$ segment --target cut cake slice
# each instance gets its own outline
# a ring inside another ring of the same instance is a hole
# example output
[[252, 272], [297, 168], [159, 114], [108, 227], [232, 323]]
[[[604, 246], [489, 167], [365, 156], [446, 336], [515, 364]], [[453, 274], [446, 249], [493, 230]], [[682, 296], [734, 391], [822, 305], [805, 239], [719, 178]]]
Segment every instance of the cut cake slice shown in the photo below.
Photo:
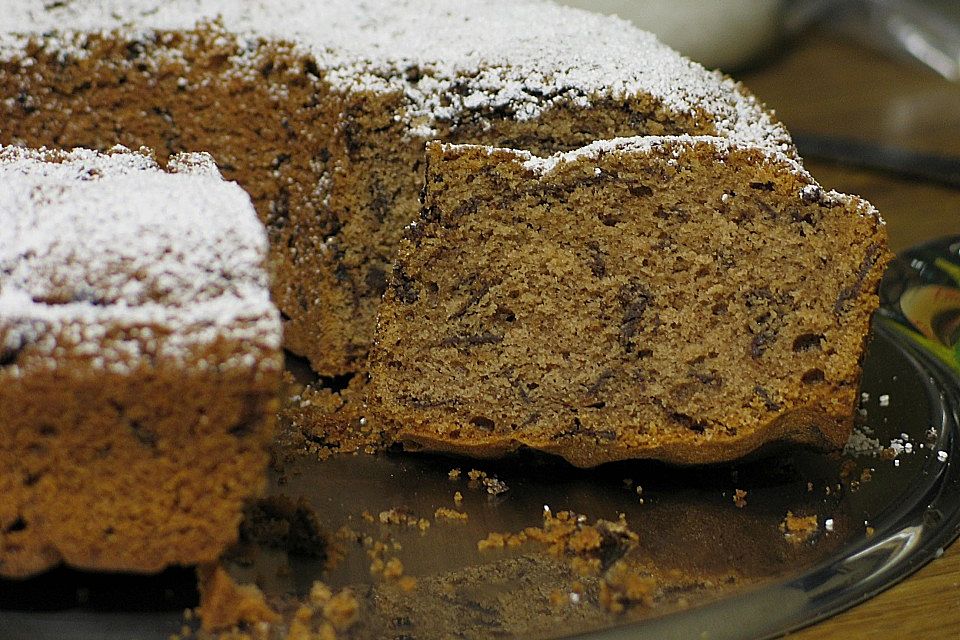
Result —
[[581, 467], [628, 458], [651, 458], [677, 463], [707, 463], [736, 459], [774, 441], [840, 448], [849, 436], [862, 357], [879, 280], [888, 257], [883, 223], [875, 209], [859, 198], [823, 191], [792, 158], [716, 137], [672, 136], [607, 140], [545, 159], [514, 150], [435, 144], [429, 147], [421, 219], [406, 229], [381, 311], [371, 363], [370, 414], [408, 447], [492, 456], [525, 446], [557, 454]]
[[60, 562], [84, 569], [153, 572], [174, 564], [187, 565], [212, 561], [236, 538], [244, 500], [263, 489], [281, 367], [279, 314], [269, 299], [265, 260], [268, 242], [248, 196], [236, 185], [222, 180], [209, 155], [186, 155], [174, 157], [165, 172], [147, 155], [119, 149], [107, 156], [88, 151], [52, 152], [0, 147], [0, 469], [0, 576], [29, 576]]

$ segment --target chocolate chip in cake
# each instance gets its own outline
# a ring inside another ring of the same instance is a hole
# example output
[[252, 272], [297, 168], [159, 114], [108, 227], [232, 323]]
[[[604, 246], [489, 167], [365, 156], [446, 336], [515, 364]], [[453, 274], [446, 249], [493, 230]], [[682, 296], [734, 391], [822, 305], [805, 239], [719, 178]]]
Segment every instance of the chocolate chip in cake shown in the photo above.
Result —
[[825, 338], [824, 334], [812, 333], [805, 333], [798, 336], [794, 341], [792, 345], [792, 352], [803, 352], [815, 349], [820, 349]]
[[145, 427], [140, 421], [134, 420], [130, 420], [128, 425], [136, 439], [142, 444], [148, 448], [152, 448], [156, 446], [158, 439], [157, 435], [152, 429]]
[[487, 431], [493, 431], [496, 425], [495, 421], [491, 419], [484, 416], [475, 416], [470, 419], [470, 424], [482, 430]]
[[825, 374], [823, 370], [818, 368], [814, 368], [809, 370], [802, 375], [801, 382], [805, 384], [816, 384], [825, 381]]
[[395, 267], [392, 272], [393, 286], [397, 299], [405, 304], [414, 304], [419, 298], [419, 292], [416, 287], [414, 280], [409, 276], [403, 268]]
[[769, 391], [762, 386], [758, 385], [754, 387], [754, 393], [762, 399], [766, 408], [771, 411], [778, 411], [782, 408], [780, 404], [773, 400]]

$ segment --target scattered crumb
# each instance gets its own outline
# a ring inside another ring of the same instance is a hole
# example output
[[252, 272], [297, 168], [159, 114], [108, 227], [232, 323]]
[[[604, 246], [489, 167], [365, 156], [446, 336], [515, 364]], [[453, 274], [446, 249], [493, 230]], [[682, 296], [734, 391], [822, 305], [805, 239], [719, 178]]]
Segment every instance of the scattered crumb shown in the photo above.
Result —
[[834, 520], [833, 518], [829, 518], [824, 521], [824, 527], [827, 532], [833, 532], [834, 530]]
[[938, 461], [942, 462], [946, 462], [948, 458], [948, 454], [947, 452], [943, 450], [939, 450], [937, 454], [937, 457]]
[[476, 481], [487, 477], [487, 473], [476, 469], [471, 469], [468, 473], [468, 478], [472, 481]]
[[463, 497], [460, 491], [456, 491], [453, 496], [453, 500], [456, 505], [461, 505], [463, 501]]
[[[546, 505], [543, 514], [543, 527], [529, 527], [518, 533], [491, 533], [477, 544], [479, 550], [498, 549], [530, 542], [544, 546], [549, 554], [559, 558], [566, 558], [572, 570], [583, 577], [600, 576], [600, 603], [606, 611], [621, 613], [630, 604], [652, 605], [656, 582], [650, 575], [642, 573], [619, 558], [605, 569], [604, 561], [612, 557], [621, 558], [637, 545], [638, 537], [628, 526], [622, 513], [616, 522], [600, 520], [591, 525], [586, 517], [569, 511], [562, 511], [554, 515]], [[575, 583], [569, 593], [558, 589], [551, 595], [551, 603], [558, 606], [571, 602], [579, 603], [584, 589], [582, 584]]]
[[582, 527], [570, 536], [567, 545], [570, 550], [577, 554], [589, 553], [599, 549], [603, 541], [600, 531], [594, 527]]
[[444, 507], [440, 507], [435, 510], [435, 520], [443, 520], [464, 522], [469, 518], [467, 513]]
[[569, 604], [570, 601], [567, 592], [560, 589], [553, 589], [550, 594], [549, 598], [552, 606], [557, 607], [563, 606]]
[[312, 605], [316, 607], [320, 607], [327, 603], [331, 598], [333, 594], [330, 588], [324, 583], [320, 581], [315, 581], [312, 586], [309, 594], [309, 598]]
[[477, 547], [479, 551], [485, 551], [491, 549], [502, 549], [506, 545], [506, 541], [509, 534], [490, 532], [487, 537], [477, 542]]
[[745, 507], [747, 504], [746, 497], [748, 493], [746, 490], [736, 489], [733, 497], [733, 501], [736, 507], [741, 508]]
[[401, 561], [397, 558], [392, 558], [386, 562], [383, 571], [383, 577], [389, 580], [397, 580], [403, 576], [404, 572], [404, 567]]
[[357, 620], [359, 613], [359, 604], [352, 592], [348, 588], [333, 596], [330, 599], [323, 607], [323, 616], [337, 631], [342, 631], [350, 627]]
[[854, 472], [858, 466], [856, 462], [850, 459], [845, 459], [841, 465], [840, 474], [840, 478], [844, 480], [850, 477]]
[[237, 584], [221, 565], [208, 565], [197, 569], [200, 597], [200, 604], [196, 612], [201, 621], [203, 630], [208, 632], [230, 628], [242, 624], [254, 625], [263, 622], [271, 623], [279, 620], [279, 615], [267, 604], [264, 594], [253, 584]]
[[351, 528], [347, 525], [342, 525], [335, 534], [335, 537], [340, 540], [353, 540], [357, 538], [358, 534]]
[[483, 477], [482, 482], [486, 489], [487, 493], [494, 496], [499, 495], [509, 490], [509, 488], [506, 483], [495, 477]]
[[607, 573], [600, 585], [599, 601], [602, 607], [612, 613], [622, 613], [628, 604], [640, 604], [644, 606], [652, 606], [657, 581], [650, 576], [645, 576], [635, 571], [631, 571], [623, 564], [615, 564]]
[[459, 479], [461, 475], [461, 469], [457, 468], [454, 468], [450, 470], [448, 474], [448, 478], [453, 479], [451, 480]]
[[424, 519], [417, 516], [405, 509], [397, 508], [393, 508], [388, 510], [380, 512], [377, 519], [381, 524], [390, 525], [404, 525], [413, 528], [419, 528], [422, 530], [429, 528], [429, 522]]
[[890, 396], [887, 394], [883, 394], [878, 397], [878, 402], [880, 407], [888, 407], [890, 402]]
[[580, 576], [590, 576], [600, 574], [601, 566], [601, 562], [599, 558], [589, 557], [574, 556], [569, 562], [572, 569]]
[[779, 526], [780, 530], [787, 541], [793, 544], [800, 544], [811, 540], [818, 530], [818, 519], [817, 515], [805, 516], [796, 516], [789, 510], [784, 519]]
[[397, 509], [395, 508], [389, 510], [380, 512], [378, 518], [381, 524], [401, 524], [404, 522], [406, 515]]

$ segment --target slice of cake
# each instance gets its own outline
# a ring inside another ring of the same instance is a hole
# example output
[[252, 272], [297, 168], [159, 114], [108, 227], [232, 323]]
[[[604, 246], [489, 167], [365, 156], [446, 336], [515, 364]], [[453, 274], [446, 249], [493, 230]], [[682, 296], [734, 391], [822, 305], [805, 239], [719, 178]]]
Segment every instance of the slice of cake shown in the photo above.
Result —
[[0, 147], [0, 572], [2, 576], [28, 576], [62, 561], [84, 569], [153, 572], [168, 565], [212, 562], [236, 537], [243, 501], [263, 487], [280, 371], [280, 319], [269, 298], [264, 262], [268, 243], [248, 197], [237, 185], [223, 181], [208, 155], [176, 156], [164, 172], [144, 153], [45, 152]]
[[542, 159], [521, 151], [435, 144], [429, 147], [421, 220], [406, 229], [381, 311], [371, 363], [370, 411], [408, 447], [492, 456], [523, 446], [559, 454], [580, 467], [629, 458], [653, 458], [678, 463], [729, 461], [779, 440], [840, 448], [849, 435], [865, 338], [878, 301], [875, 290], [888, 257], [883, 224], [875, 209], [856, 197], [824, 192], [791, 158], [715, 137], [678, 136], [619, 139]]

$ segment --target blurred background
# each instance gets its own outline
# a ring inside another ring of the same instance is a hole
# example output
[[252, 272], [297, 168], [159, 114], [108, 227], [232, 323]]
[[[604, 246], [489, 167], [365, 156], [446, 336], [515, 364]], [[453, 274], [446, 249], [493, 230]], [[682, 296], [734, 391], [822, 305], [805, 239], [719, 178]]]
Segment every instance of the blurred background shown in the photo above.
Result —
[[792, 133], [808, 169], [826, 187], [861, 195], [876, 205], [886, 219], [892, 247], [898, 251], [939, 236], [960, 233], [960, 0], [651, 0], [566, 0], [565, 4], [619, 16], [657, 34], [666, 43], [709, 68], [718, 68], [740, 80], [779, 115]]

